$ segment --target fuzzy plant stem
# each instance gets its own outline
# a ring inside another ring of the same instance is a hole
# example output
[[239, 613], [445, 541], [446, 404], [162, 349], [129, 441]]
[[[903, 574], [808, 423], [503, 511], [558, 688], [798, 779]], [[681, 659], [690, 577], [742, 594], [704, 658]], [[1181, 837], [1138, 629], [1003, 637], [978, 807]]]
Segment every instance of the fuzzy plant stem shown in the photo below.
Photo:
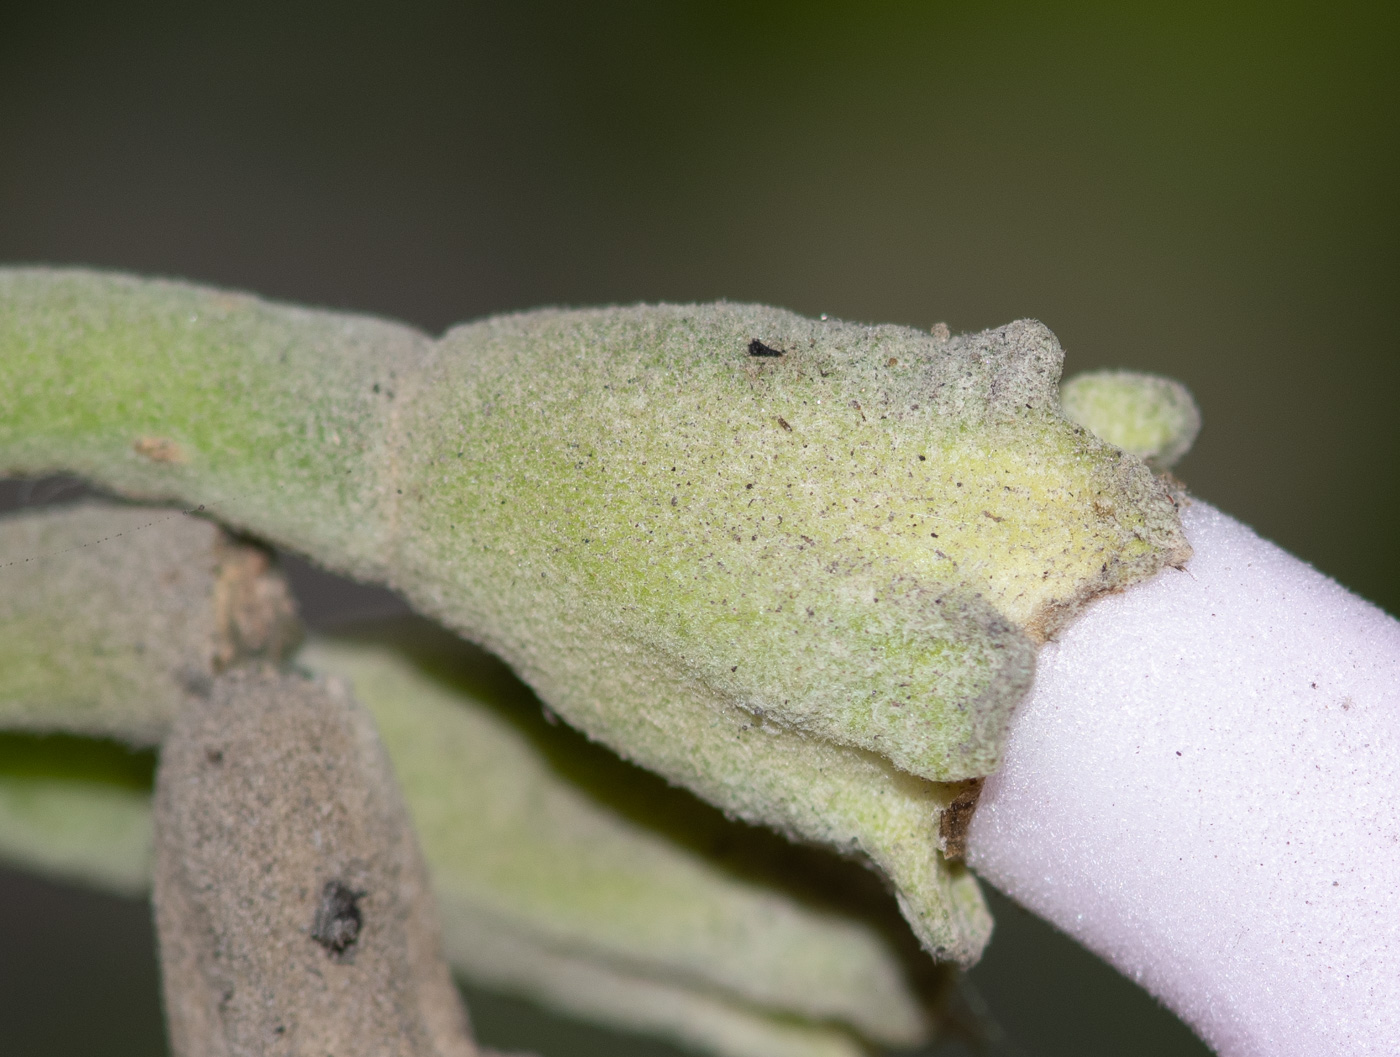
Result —
[[[86, 504], [60, 511], [0, 519], [0, 565], [6, 573], [0, 604], [0, 729], [73, 732], [163, 745], [156, 797], [154, 896], [168, 1024], [176, 1057], [218, 1057], [273, 1052], [475, 1057], [464, 1011], [441, 952], [435, 907], [413, 830], [371, 719], [340, 684], [277, 671], [300, 634], [289, 592], [264, 552], [179, 513]], [[0, 783], [0, 854], [127, 887], [144, 880], [145, 825], [109, 825], [140, 811], [129, 796], [103, 797], [99, 786], [54, 776]], [[47, 815], [49, 825], [25, 838], [25, 823]]]
[[156, 861], [154, 892], [167, 1020], [174, 1057], [236, 1057], [257, 1054], [336, 1054], [345, 1057], [477, 1057], [465, 1011], [441, 952], [436, 911], [427, 873], [389, 764], [369, 714], [351, 698], [343, 683], [244, 667], [223, 675], [182, 711], [162, 749], [155, 799]]
[[1400, 623], [1205, 503], [1195, 502], [1182, 515], [1194, 556], [1185, 568], [1096, 603], [1040, 655], [1034, 689], [1016, 713], [1004, 767], [988, 780], [968, 836], [969, 860], [982, 876], [1098, 953], [1169, 1005], [1223, 1057], [1381, 1057], [1397, 1052], [1400, 1020]]
[[501, 316], [453, 329], [439, 341], [389, 322], [268, 304], [245, 295], [121, 276], [45, 270], [0, 270], [0, 473], [76, 472], [129, 496], [180, 501], [346, 574], [396, 586], [417, 609], [500, 655], [563, 719], [738, 817], [866, 857], [890, 878], [916, 935], [936, 958], [969, 965], [981, 954], [992, 925], [974, 878], [949, 856], [941, 822], [963, 790], [999, 764], [1008, 715], [1029, 686], [1037, 647], [1091, 598], [1143, 579], [1187, 557], [1170, 492], [1143, 462], [1064, 418], [1059, 409], [1060, 346], [1033, 320], [966, 336], [808, 319], [759, 305], [669, 305]]

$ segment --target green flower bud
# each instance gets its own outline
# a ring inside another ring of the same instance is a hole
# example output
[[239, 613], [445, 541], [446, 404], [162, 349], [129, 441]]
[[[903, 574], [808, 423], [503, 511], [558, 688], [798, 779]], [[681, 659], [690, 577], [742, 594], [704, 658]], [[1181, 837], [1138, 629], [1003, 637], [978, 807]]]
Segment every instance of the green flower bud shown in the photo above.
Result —
[[1079, 374], [1062, 385], [1060, 399], [1066, 417], [1084, 427], [1101, 439], [1141, 458], [1155, 471], [1167, 471], [1187, 453], [1199, 432], [1202, 418], [1190, 391], [1179, 382], [1159, 376], [1131, 371], [1096, 371]]
[[207, 504], [225, 521], [307, 554], [333, 569], [395, 585], [420, 610], [503, 656], [558, 714], [619, 752], [745, 819], [868, 856], [892, 878], [915, 932], [935, 956], [968, 964], [979, 955], [991, 925], [972, 877], [942, 857], [938, 823], [969, 780], [997, 767], [1009, 715], [1030, 684], [1036, 647], [1089, 599], [1140, 580], [1188, 555], [1170, 496], [1142, 463], [1077, 428], [1060, 414], [1057, 385], [1063, 355], [1049, 330], [1029, 320], [953, 340], [906, 328], [811, 320], [770, 308], [724, 304], [530, 312], [456, 328], [439, 342], [377, 320], [286, 307], [181, 284], [38, 270], [0, 273], [0, 470], [80, 472], [130, 494]]

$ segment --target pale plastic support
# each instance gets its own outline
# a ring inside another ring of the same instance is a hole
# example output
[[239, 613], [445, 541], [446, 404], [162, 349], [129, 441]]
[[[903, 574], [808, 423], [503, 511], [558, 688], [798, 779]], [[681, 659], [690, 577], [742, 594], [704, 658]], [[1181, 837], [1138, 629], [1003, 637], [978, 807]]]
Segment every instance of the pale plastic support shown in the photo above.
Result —
[[1210, 506], [1196, 501], [1182, 515], [1195, 555], [1184, 571], [1166, 570], [1153, 580], [1097, 602], [1040, 654], [1034, 689], [1016, 713], [1003, 769], [988, 780], [968, 838], [968, 859], [982, 876], [1110, 961], [1173, 1009], [1223, 1057], [1358, 1057], [1396, 1054], [1400, 1038], [1400, 623]]

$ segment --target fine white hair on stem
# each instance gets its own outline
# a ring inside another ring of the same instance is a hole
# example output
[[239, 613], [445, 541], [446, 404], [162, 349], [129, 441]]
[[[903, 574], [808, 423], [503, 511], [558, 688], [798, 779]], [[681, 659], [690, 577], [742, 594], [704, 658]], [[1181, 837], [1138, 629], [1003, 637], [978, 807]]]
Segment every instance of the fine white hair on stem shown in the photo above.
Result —
[[1223, 1057], [1313, 1057], [1393, 1054], [1400, 1027], [1400, 751], [1400, 623], [1208, 505], [1196, 501], [1182, 515], [1194, 554], [1188, 566], [1098, 602], [1040, 654], [1035, 687], [1016, 713], [1003, 769], [988, 780], [968, 838], [968, 860], [982, 876], [1110, 961], [1180, 1015]]

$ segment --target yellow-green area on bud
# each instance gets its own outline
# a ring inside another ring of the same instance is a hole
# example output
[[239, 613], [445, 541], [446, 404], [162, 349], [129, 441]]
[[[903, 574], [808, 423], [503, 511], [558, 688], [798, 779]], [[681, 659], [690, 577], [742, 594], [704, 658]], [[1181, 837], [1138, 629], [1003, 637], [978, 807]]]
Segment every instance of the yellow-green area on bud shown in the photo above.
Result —
[[1179, 382], [1161, 376], [1125, 370], [1106, 370], [1082, 373], [1065, 382], [1061, 388], [1061, 405], [1066, 417], [1085, 428], [1104, 441], [1142, 458], [1152, 468], [1160, 472], [1170, 469], [1191, 447], [1201, 427], [1200, 412], [1189, 390]]
[[[1184, 547], [1169, 498], [1139, 465], [1074, 430], [1058, 413], [1055, 388], [1062, 354], [1048, 329], [1026, 322], [944, 343], [916, 330], [807, 320], [778, 310], [724, 304], [524, 314], [459, 328], [444, 339], [404, 425], [396, 582], [451, 623], [488, 630], [488, 642], [552, 689], [568, 716], [587, 717], [606, 701], [574, 702], [566, 687], [585, 675], [554, 661], [536, 677], [541, 651], [619, 641], [638, 653], [606, 698], [642, 712], [658, 706], [638, 696], [639, 668], [658, 663], [694, 682], [719, 702], [803, 735], [878, 753], [903, 770], [937, 782], [975, 777], [995, 769], [1006, 717], [1029, 685], [1035, 644], [1088, 597], [1146, 574]], [[757, 339], [779, 355], [752, 355]]]

